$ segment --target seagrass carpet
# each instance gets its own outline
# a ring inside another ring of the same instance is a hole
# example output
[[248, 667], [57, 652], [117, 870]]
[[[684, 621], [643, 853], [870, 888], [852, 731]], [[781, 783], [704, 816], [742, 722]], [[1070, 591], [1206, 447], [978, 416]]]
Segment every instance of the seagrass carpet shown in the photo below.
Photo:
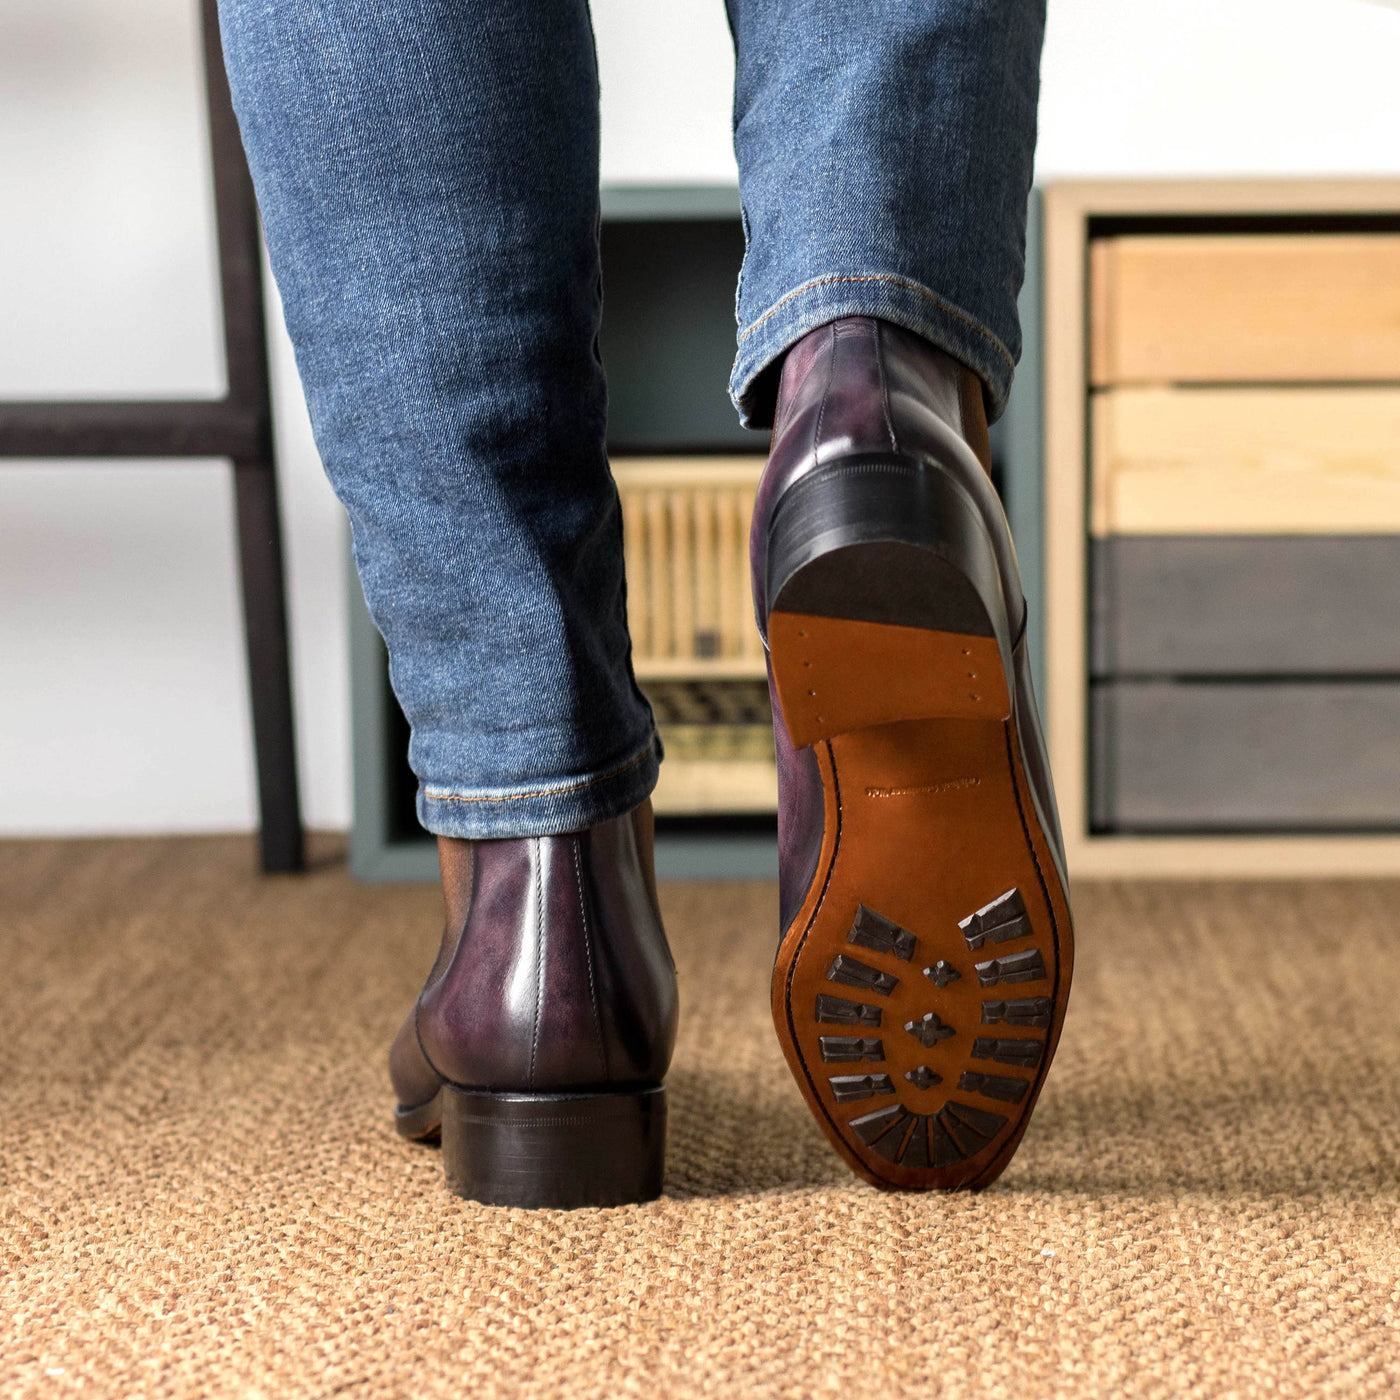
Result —
[[1400, 886], [1384, 884], [1085, 885], [1076, 891], [1081, 960], [1060, 1056], [1020, 1153], [1000, 1183], [980, 1196], [891, 1196], [854, 1181], [828, 1150], [788, 1078], [767, 1021], [775, 894], [769, 885], [668, 886], [663, 901], [682, 976], [685, 1020], [672, 1082], [672, 1150], [666, 1196], [647, 1207], [565, 1214], [490, 1210], [446, 1196], [435, 1151], [399, 1141], [390, 1127], [383, 1052], [435, 951], [439, 909], [432, 889], [355, 886], [325, 842], [308, 877], [259, 879], [248, 842], [233, 839], [0, 844], [0, 1395], [19, 1396], [678, 1397], [1174, 1397], [1384, 1395], [1400, 1387]]

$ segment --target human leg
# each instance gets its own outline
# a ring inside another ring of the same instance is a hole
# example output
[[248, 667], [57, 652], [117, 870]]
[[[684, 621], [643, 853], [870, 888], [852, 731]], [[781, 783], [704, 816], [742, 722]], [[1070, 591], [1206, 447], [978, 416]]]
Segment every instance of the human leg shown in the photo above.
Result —
[[261, 204], [273, 264], [324, 464], [349, 513], [369, 609], [387, 641], [394, 687], [412, 727], [411, 762], [420, 779], [419, 815], [434, 834], [456, 837], [543, 835], [575, 829], [634, 808], [654, 785], [657, 751], [649, 712], [632, 679], [625, 616], [619, 512], [604, 453], [605, 388], [596, 346], [599, 312], [596, 66], [584, 0], [492, 6], [421, 0], [374, 6], [223, 0], [221, 15], [233, 93]]
[[1039, 6], [975, 0], [865, 7], [731, 0], [738, 50], [736, 137], [750, 246], [740, 293], [740, 346], [731, 388], [749, 422], [777, 422], [755, 514], [752, 553], [755, 606], [768, 648], [779, 767], [780, 943], [771, 990], [775, 1025], [798, 1086], [833, 1145], [856, 1171], [879, 1185], [917, 1188], [985, 1185], [1001, 1172], [1019, 1143], [1055, 1049], [1069, 991], [1073, 941], [1057, 815], [1027, 663], [1024, 601], [1006, 518], [990, 482], [986, 414], [1004, 404], [1018, 341], [1014, 301], [1021, 281], [1041, 17]]
[[770, 425], [782, 353], [811, 329], [851, 314], [878, 317], [912, 330], [974, 371], [983, 383], [991, 419], [1003, 408], [1021, 343], [1015, 303], [1023, 277], [1027, 198], [1032, 172], [1045, 0], [878, 0], [863, 6], [837, 0], [727, 0], [737, 59], [734, 128], [748, 246], [738, 301], [739, 343], [730, 392], [751, 426]]
[[441, 1142], [450, 1187], [482, 1201], [523, 1206], [615, 1205], [656, 1195], [663, 1179], [666, 1071], [675, 1034], [676, 986], [651, 879], [650, 793], [659, 754], [649, 711], [632, 678], [624, 602], [619, 508], [604, 456], [605, 393], [596, 340], [599, 310], [596, 69], [584, 0], [405, 0], [369, 7], [334, 0], [221, 0], [229, 75], [324, 466], [350, 515], [365, 597], [387, 643], [394, 686], [410, 722], [421, 820], [438, 835], [446, 911], [440, 954], [389, 1055], [401, 1134]]

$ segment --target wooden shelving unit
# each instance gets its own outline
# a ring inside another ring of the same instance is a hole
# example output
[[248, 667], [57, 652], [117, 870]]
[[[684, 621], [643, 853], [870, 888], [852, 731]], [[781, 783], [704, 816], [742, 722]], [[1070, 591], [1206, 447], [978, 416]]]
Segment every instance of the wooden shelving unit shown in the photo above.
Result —
[[1053, 185], [1044, 190], [1046, 557], [1048, 732], [1072, 875], [1393, 875], [1400, 872], [1400, 182], [1368, 181], [1091, 182]]

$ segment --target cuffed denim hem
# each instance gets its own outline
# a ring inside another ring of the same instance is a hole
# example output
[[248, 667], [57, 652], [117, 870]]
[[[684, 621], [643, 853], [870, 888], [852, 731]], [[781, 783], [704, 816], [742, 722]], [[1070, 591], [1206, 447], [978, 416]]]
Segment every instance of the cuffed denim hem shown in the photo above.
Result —
[[730, 395], [745, 427], [771, 428], [778, 377], [772, 372], [785, 351], [813, 329], [843, 316], [866, 316], [890, 321], [923, 337], [975, 372], [984, 384], [989, 422], [999, 416], [1005, 405], [1016, 361], [1002, 341], [972, 316], [913, 279], [886, 273], [817, 276], [786, 293], [740, 332], [737, 355], [730, 381]]
[[417, 798], [418, 817], [423, 826], [433, 835], [471, 839], [512, 838], [553, 835], [576, 831], [621, 816], [642, 803], [655, 789], [663, 747], [654, 730], [641, 750], [602, 771], [569, 776], [516, 789], [457, 790], [430, 783], [421, 783]]

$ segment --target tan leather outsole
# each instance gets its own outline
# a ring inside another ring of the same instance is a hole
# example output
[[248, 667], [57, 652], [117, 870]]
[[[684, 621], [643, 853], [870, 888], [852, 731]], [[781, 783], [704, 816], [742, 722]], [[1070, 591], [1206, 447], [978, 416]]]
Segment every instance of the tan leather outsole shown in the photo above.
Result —
[[824, 844], [807, 898], [780, 942], [771, 989], [775, 1025], [794, 1078], [833, 1146], [859, 1175], [880, 1186], [910, 1189], [980, 1187], [999, 1176], [1020, 1142], [1056, 1048], [1069, 992], [1073, 941], [1069, 904], [1030, 796], [1001, 660], [989, 638], [775, 612], [768, 635], [782, 711], [796, 716], [794, 743], [814, 742], [826, 796]]

